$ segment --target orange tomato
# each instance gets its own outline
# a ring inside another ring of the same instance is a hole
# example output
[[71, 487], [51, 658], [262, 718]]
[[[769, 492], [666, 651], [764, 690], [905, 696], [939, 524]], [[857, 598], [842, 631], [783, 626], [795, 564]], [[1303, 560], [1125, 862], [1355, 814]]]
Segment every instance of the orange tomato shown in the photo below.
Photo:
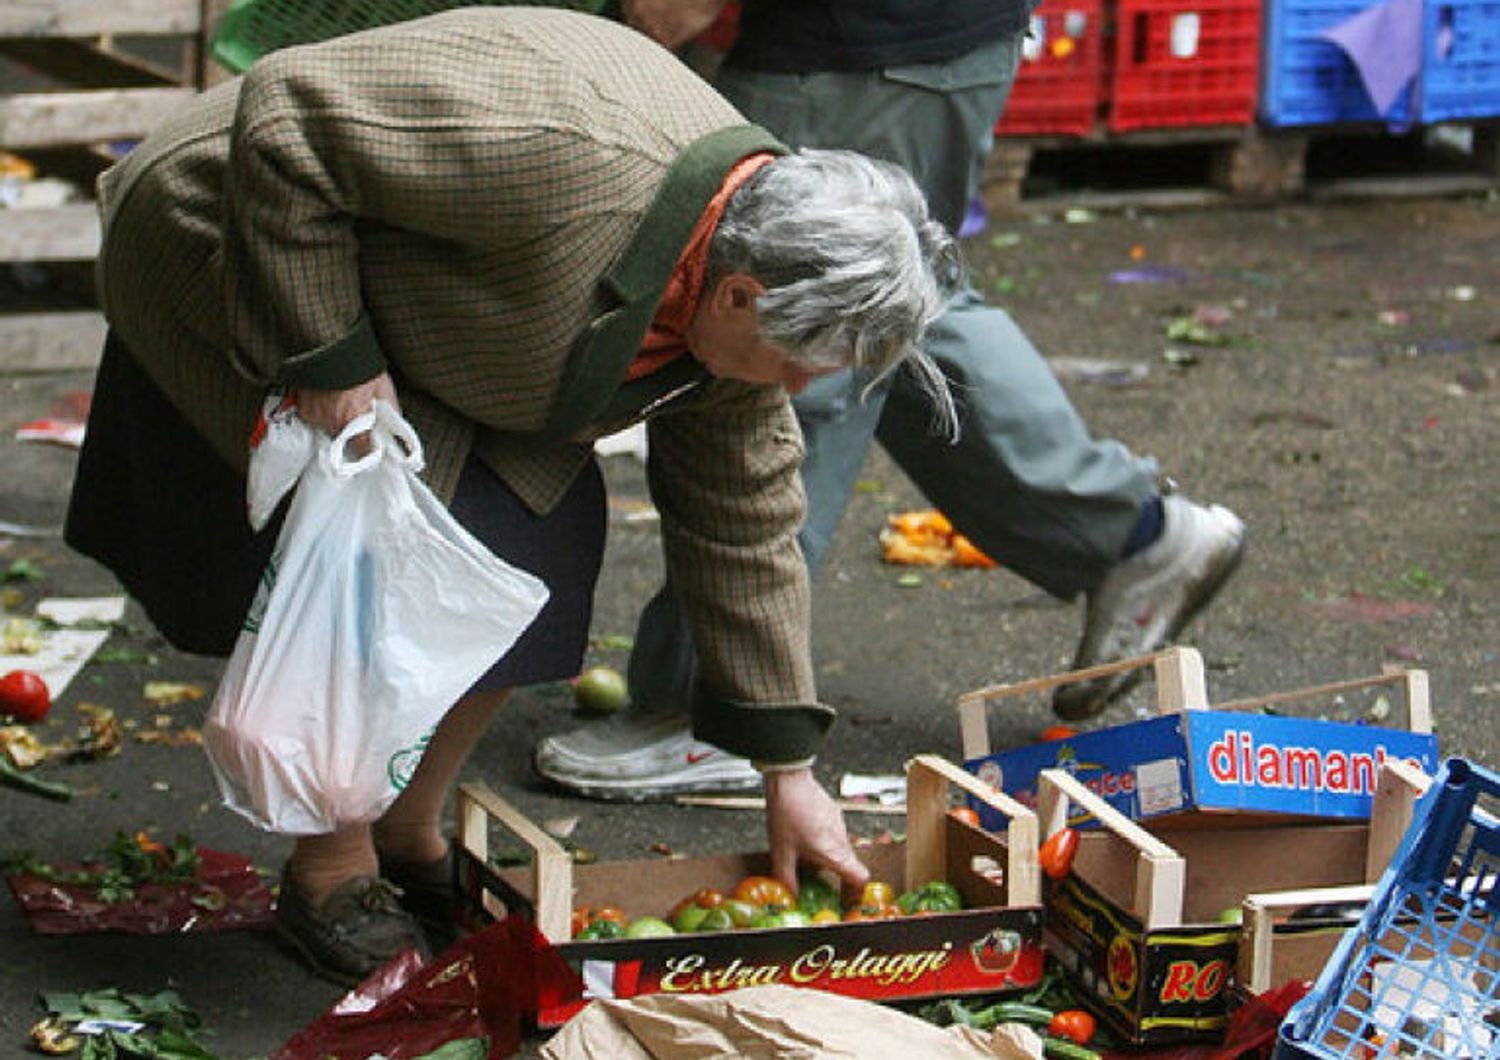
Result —
[[950, 816], [964, 823], [974, 827], [981, 827], [979, 814], [972, 807], [962, 806], [952, 807], [948, 812]]
[[842, 919], [846, 922], [895, 918], [903, 915], [900, 907], [893, 902], [882, 905], [864, 905], [851, 908], [845, 912]]
[[589, 922], [604, 920], [614, 921], [622, 926], [628, 925], [628, 919], [620, 908], [612, 906], [603, 906], [593, 909], [589, 918]]
[[793, 908], [796, 904], [795, 897], [789, 888], [781, 881], [773, 877], [763, 876], [748, 876], [740, 881], [733, 892], [734, 898], [762, 908], [769, 912], [780, 912]]
[[859, 899], [856, 905], [860, 908], [875, 909], [893, 904], [895, 900], [895, 893], [891, 885], [883, 881], [871, 880], [865, 884], [861, 891]]

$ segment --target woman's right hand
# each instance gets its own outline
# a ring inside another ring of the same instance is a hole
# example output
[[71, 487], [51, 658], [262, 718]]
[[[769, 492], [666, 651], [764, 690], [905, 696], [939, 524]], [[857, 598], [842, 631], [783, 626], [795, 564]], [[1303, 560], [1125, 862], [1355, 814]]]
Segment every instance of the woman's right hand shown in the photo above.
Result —
[[387, 402], [399, 411], [399, 405], [394, 385], [388, 373], [383, 372], [368, 381], [343, 390], [300, 389], [295, 393], [298, 415], [304, 422], [334, 437], [352, 420], [370, 411], [376, 399]]

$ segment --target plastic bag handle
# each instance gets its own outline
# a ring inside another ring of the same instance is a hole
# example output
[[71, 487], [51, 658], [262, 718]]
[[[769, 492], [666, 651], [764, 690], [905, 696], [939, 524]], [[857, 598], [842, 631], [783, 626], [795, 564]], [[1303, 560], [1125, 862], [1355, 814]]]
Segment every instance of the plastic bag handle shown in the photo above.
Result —
[[[326, 455], [328, 469], [337, 478], [350, 478], [386, 460], [419, 472], [425, 463], [424, 452], [420, 439], [409, 423], [387, 402], [375, 400], [370, 411], [352, 419], [333, 439]], [[370, 437], [370, 451], [351, 461], [347, 454], [350, 442], [356, 436], [367, 432]]]
[[[326, 468], [337, 478], [350, 478], [376, 465], [383, 459], [385, 446], [382, 438], [374, 432], [376, 415], [373, 409], [349, 421], [333, 439], [324, 453]], [[369, 432], [370, 438], [370, 449], [357, 459], [350, 460], [347, 455], [350, 444], [355, 436]]]

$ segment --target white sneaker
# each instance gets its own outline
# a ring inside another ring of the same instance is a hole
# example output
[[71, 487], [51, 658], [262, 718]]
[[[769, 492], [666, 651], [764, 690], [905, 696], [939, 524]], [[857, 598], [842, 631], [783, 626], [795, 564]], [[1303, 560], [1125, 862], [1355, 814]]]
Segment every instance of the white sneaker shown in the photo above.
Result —
[[623, 713], [604, 721], [540, 740], [534, 753], [535, 770], [548, 781], [577, 795], [608, 801], [642, 801], [698, 792], [746, 790], [761, 786], [761, 777], [749, 761], [693, 738], [682, 715], [642, 715]]
[[[1244, 551], [1245, 530], [1242, 521], [1231, 511], [1221, 506], [1204, 507], [1175, 494], [1163, 497], [1163, 529], [1157, 542], [1113, 568], [1094, 591], [1088, 594], [1084, 630], [1072, 668], [1081, 669], [1155, 651], [1176, 638], [1189, 621], [1208, 604], [1236, 569]], [[1073, 722], [1094, 716], [1141, 679], [1143, 670], [1132, 671], [1059, 687], [1053, 697], [1053, 711], [1060, 717]]]

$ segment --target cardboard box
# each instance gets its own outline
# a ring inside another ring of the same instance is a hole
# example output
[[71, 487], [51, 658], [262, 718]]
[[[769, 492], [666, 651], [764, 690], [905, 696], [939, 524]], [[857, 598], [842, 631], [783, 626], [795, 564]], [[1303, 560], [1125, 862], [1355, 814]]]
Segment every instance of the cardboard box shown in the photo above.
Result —
[[[717, 993], [752, 985], [782, 983], [871, 1000], [904, 1000], [1027, 989], [1040, 981], [1043, 959], [1036, 817], [1028, 808], [982, 786], [971, 774], [939, 758], [921, 756], [908, 763], [906, 840], [859, 850], [875, 878], [889, 881], [898, 891], [943, 878], [959, 889], [967, 907], [960, 912], [805, 927], [678, 935], [659, 938], [573, 941], [569, 921], [574, 906], [616, 904], [629, 916], [662, 915], [680, 899], [706, 886], [729, 892], [742, 877], [769, 871], [767, 853], [577, 865], [551, 837], [483, 785], [464, 785], [459, 792], [460, 887], [476, 916], [490, 919], [514, 913], [528, 917], [578, 975], [571, 985], [541, 1004], [534, 1016], [540, 1028], [559, 1026], [596, 996], [625, 998], [654, 993]], [[951, 787], [971, 793], [1004, 818], [1003, 839], [948, 815]], [[494, 823], [522, 839], [532, 852], [529, 865], [499, 870], [488, 861], [489, 829]], [[980, 856], [1004, 868], [999, 884], [975, 868]]]
[[[1114, 1034], [1137, 1045], [1218, 1039], [1227, 1024], [1236, 968], [1251, 969], [1259, 952], [1267, 981], [1284, 972], [1271, 958], [1277, 928], [1255, 912], [1253, 922], [1261, 927], [1247, 945], [1240, 925], [1222, 921], [1224, 913], [1252, 909], [1249, 901], [1276, 902], [1264, 892], [1298, 889], [1284, 908], [1307, 908], [1306, 889], [1366, 883], [1378, 877], [1398, 844], [1420, 785], [1407, 767], [1388, 765], [1383, 772], [1371, 822], [1230, 823], [1219, 817], [1186, 817], [1145, 827], [1129, 820], [1064, 770], [1045, 770], [1040, 781], [1038, 814], [1044, 837], [1063, 827], [1079, 813], [1094, 814], [1102, 828], [1082, 834], [1071, 874], [1044, 883], [1048, 949], [1062, 962], [1089, 1005]], [[1281, 923], [1283, 957], [1313, 936], [1288, 916]], [[1324, 919], [1317, 942], [1325, 959], [1336, 941]]]
[[[1431, 774], [1438, 766], [1437, 742], [1432, 732], [1425, 671], [1404, 670], [1209, 707], [1201, 656], [1192, 648], [1176, 647], [1160, 653], [1048, 678], [977, 690], [961, 697], [959, 707], [966, 768], [1027, 805], [1035, 805], [1039, 773], [1048, 768], [1063, 768], [1130, 819], [1147, 820], [1185, 813], [1255, 813], [1367, 820], [1382, 763], [1394, 759]], [[1095, 676], [1149, 666], [1155, 671], [1160, 716], [1079, 734], [1075, 737], [991, 753], [986, 723], [987, 707], [1005, 698], [1043, 691]], [[1300, 699], [1347, 694], [1386, 684], [1404, 690], [1406, 729], [1267, 714], [1254, 710]], [[975, 806], [987, 827], [998, 823], [983, 807]]]

